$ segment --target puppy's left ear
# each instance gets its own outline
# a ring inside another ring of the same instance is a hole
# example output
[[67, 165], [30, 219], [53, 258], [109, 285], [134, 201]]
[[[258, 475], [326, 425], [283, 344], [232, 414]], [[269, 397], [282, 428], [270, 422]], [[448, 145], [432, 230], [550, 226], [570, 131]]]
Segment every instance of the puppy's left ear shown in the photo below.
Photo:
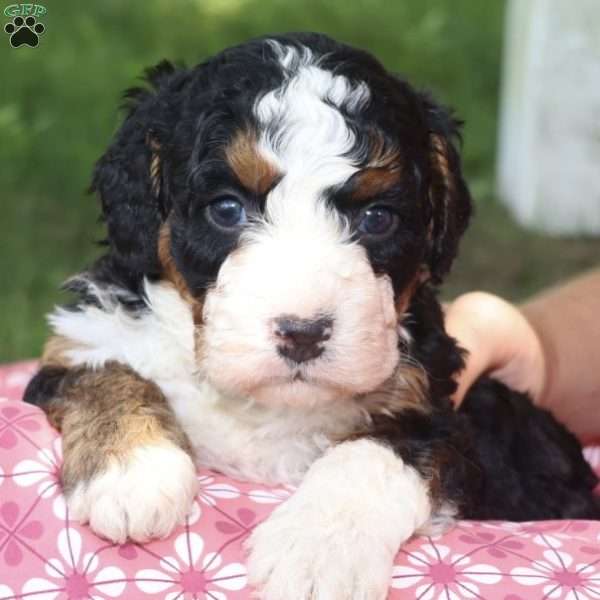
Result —
[[160, 130], [168, 130], [169, 121], [177, 111], [174, 101], [167, 100], [169, 86], [177, 84], [186, 76], [184, 69], [178, 69], [168, 62], [164, 61], [145, 72], [146, 85], [128, 90], [125, 95], [126, 118], [116, 133], [110, 146], [95, 165], [91, 190], [98, 193], [101, 201], [103, 221], [107, 224], [109, 253], [113, 263], [127, 280], [140, 285], [143, 277], [152, 277], [160, 272], [157, 249], [159, 229], [168, 209], [166, 205], [166, 195], [161, 188], [161, 145]]
[[428, 263], [432, 281], [438, 284], [448, 272], [458, 251], [459, 240], [467, 227], [472, 210], [471, 196], [462, 174], [461, 158], [457, 147], [460, 142], [460, 128], [462, 123], [453, 117], [449, 110], [436, 104], [428, 95], [422, 94], [422, 100], [424, 104], [429, 132], [429, 149], [430, 171], [428, 195], [430, 206], [429, 236], [430, 240]]

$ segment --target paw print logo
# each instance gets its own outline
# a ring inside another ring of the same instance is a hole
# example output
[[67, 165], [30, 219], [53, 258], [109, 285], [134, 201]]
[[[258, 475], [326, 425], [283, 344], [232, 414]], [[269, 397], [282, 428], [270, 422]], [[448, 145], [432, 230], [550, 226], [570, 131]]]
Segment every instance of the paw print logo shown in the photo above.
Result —
[[4, 30], [10, 37], [10, 43], [13, 48], [17, 48], [23, 45], [29, 46], [33, 48], [37, 46], [39, 42], [39, 36], [43, 34], [45, 30], [44, 25], [36, 20], [34, 16], [28, 16], [25, 20], [22, 16], [17, 16], [10, 22], [5, 24]]

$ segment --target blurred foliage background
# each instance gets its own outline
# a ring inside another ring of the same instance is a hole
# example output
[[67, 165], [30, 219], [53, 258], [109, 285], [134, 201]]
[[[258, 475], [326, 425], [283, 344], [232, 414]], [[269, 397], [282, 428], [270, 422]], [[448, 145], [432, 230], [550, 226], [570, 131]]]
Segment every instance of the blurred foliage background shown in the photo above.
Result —
[[143, 2], [46, 0], [45, 32], [37, 48], [10, 49], [7, 38], [0, 40], [0, 184], [2, 209], [0, 213], [0, 271], [3, 283], [0, 295], [0, 361], [38, 355], [46, 333], [45, 313], [63, 299], [58, 286], [67, 276], [83, 268], [100, 253], [94, 242], [102, 237], [96, 200], [85, 193], [94, 161], [99, 157], [119, 123], [119, 93], [134, 83], [143, 69], [165, 57], [193, 63], [225, 47], [264, 33], [298, 30], [321, 31], [374, 52], [389, 68], [405, 74], [416, 85], [429, 88], [466, 121], [463, 150], [467, 175], [477, 202], [477, 217], [466, 237], [459, 261], [444, 290], [445, 297], [479, 287], [517, 300], [550, 283], [594, 264], [600, 255], [600, 241], [587, 239], [553, 239], [519, 229], [494, 199], [494, 162], [503, 34], [504, 0], [442, 0], [426, 2], [415, 0], [149, 0]]

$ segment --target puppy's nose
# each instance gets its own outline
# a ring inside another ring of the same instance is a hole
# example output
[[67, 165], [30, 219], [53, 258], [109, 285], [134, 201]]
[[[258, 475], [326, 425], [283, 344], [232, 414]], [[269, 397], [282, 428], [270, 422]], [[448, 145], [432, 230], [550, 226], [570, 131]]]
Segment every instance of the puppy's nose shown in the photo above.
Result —
[[303, 319], [293, 316], [281, 316], [275, 320], [275, 334], [281, 341], [277, 348], [281, 356], [297, 363], [302, 363], [316, 358], [322, 354], [324, 350], [322, 343], [330, 339], [333, 320], [327, 317], [322, 317], [315, 319]]

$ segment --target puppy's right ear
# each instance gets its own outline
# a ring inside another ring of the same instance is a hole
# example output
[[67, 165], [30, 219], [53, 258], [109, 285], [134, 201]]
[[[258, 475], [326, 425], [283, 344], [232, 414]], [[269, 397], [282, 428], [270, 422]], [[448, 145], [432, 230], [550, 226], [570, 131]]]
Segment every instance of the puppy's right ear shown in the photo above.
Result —
[[452, 116], [452, 112], [434, 102], [428, 94], [420, 94], [427, 120], [429, 141], [430, 167], [429, 201], [431, 210], [429, 262], [429, 268], [433, 282], [439, 284], [450, 269], [452, 263], [457, 254], [459, 242], [468, 224], [472, 210], [472, 200], [463, 174], [459, 147], [461, 122]]
[[98, 193], [101, 201], [103, 219], [106, 223], [108, 232], [107, 242], [113, 263], [128, 281], [140, 281], [143, 276], [151, 277], [159, 273], [157, 250], [159, 228], [167, 213], [166, 199], [161, 197], [161, 127], [165, 128], [164, 103], [159, 102], [161, 93], [175, 77], [183, 73], [166, 60], [145, 72], [145, 79], [149, 85], [145, 87], [132, 88], [125, 93], [125, 108], [129, 112], [107, 151], [96, 164], [90, 190]]

